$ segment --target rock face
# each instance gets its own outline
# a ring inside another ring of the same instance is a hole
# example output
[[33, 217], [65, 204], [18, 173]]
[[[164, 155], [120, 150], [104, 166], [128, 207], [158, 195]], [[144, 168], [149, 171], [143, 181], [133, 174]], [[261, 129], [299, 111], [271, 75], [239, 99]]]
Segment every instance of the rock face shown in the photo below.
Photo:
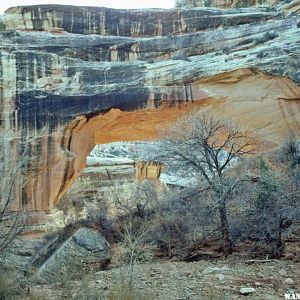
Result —
[[197, 7], [212, 7], [210, 6], [217, 7], [221, 7], [225, 8], [232, 7], [244, 7], [253, 6], [257, 4], [262, 4], [263, 0], [259, 3], [256, 2], [256, 0], [177, 0], [176, 2], [176, 6], [179, 7], [184, 7], [188, 8]]
[[160, 9], [146, 10], [117, 10], [99, 7], [80, 7], [53, 5], [37, 5], [39, 6], [19, 7], [10, 8], [6, 12], [6, 26], [10, 29], [21, 29], [41, 31], [54, 31], [58, 32], [63, 31], [79, 34], [96, 34], [104, 36], [149, 37], [194, 32], [210, 28], [215, 28], [222, 25], [228, 18], [227, 14], [231, 14], [231, 22], [238, 24], [244, 24], [270, 18], [270, 14], [260, 11], [249, 13], [232, 11], [224, 12], [218, 9], [210, 10], [184, 10], [176, 9], [164, 10]]
[[39, 269], [36, 274], [35, 279], [40, 283], [52, 283], [61, 280], [78, 276], [84, 272], [90, 267], [98, 266], [99, 268], [106, 265], [110, 259], [110, 254], [108, 242], [106, 240], [100, 233], [94, 230], [86, 228], [80, 228], [66, 241], [65, 241]]
[[241, 288], [240, 289], [240, 294], [243, 295], [247, 295], [255, 293], [256, 290], [254, 288], [250, 287], [243, 287]]
[[0, 112], [2, 129], [12, 131], [21, 130], [24, 137], [43, 129], [42, 138], [30, 148], [31, 161], [28, 183], [19, 201], [21, 207], [24, 203], [34, 210], [47, 210], [53, 206], [80, 174], [85, 165], [86, 157], [96, 144], [116, 141], [157, 139], [157, 127], [164, 126], [195, 107], [204, 105], [212, 107], [217, 114], [231, 118], [248, 128], [255, 129], [268, 139], [277, 140], [290, 133], [298, 135], [300, 126], [300, 87], [299, 56], [300, 33], [297, 23], [298, 3], [283, 6], [222, 9], [218, 8], [180, 8], [168, 10], [116, 10], [105, 8], [77, 7], [53, 5], [18, 7], [9, 9], [1, 19], [7, 30], [2, 31], [0, 39]]

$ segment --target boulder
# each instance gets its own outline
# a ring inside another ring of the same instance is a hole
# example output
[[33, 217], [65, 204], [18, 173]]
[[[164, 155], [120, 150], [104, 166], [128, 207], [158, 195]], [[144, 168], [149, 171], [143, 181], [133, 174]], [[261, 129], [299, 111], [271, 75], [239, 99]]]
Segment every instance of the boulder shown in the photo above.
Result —
[[222, 282], [226, 281], [225, 276], [224, 274], [216, 274], [216, 278], [221, 282]]
[[287, 271], [283, 269], [281, 269], [278, 271], [279, 275], [284, 276], [288, 275], [287, 274]]
[[44, 263], [38, 270], [35, 276], [36, 281], [39, 283], [51, 283], [63, 280], [73, 279], [80, 276], [84, 272], [88, 271], [90, 269], [94, 269], [98, 270], [107, 265], [110, 260], [110, 255], [109, 244], [105, 238], [97, 231], [89, 228], [80, 228], [55, 251]]
[[290, 278], [286, 278], [288, 279], [285, 279], [284, 283], [285, 281], [285, 284], [289, 285], [293, 285], [294, 284], [294, 280]]
[[249, 287], [243, 287], [241, 288], [240, 289], [240, 294], [243, 295], [248, 295], [254, 293], [256, 291], [255, 288]]

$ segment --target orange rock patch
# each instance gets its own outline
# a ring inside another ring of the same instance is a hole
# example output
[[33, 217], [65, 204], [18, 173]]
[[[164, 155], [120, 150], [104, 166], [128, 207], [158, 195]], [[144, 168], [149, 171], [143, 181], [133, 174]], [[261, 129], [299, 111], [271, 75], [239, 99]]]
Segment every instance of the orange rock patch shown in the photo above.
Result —
[[[80, 116], [70, 123], [66, 128], [62, 128], [57, 133], [57, 138], [52, 139], [51, 145], [47, 145], [47, 140], [45, 136], [45, 143], [42, 147], [43, 158], [39, 175], [30, 186], [28, 194], [31, 196], [32, 210], [46, 210], [52, 207], [79, 176], [86, 163], [86, 158], [96, 144], [108, 143], [119, 141], [131, 141], [154, 140], [159, 137], [159, 128], [163, 128], [190, 111], [195, 107], [205, 106], [211, 108], [218, 116], [232, 119], [240, 125], [244, 130], [254, 130], [266, 140], [278, 143], [290, 134], [300, 137], [300, 87], [290, 79], [267, 75], [255, 70], [241, 69], [231, 72], [227, 72], [213, 76], [194, 82], [192, 86], [194, 99], [203, 99], [171, 107], [167, 103], [156, 109], [145, 109], [134, 111], [122, 111], [118, 109], [112, 109], [106, 113], [93, 116]], [[208, 95], [205, 100], [203, 95]]]

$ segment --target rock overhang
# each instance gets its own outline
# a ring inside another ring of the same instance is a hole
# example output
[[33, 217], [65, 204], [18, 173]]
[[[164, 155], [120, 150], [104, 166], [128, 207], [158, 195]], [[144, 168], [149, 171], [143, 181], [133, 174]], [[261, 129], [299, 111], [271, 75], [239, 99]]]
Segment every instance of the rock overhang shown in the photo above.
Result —
[[[105, 9], [95, 9], [100, 13], [111, 14], [108, 25], [113, 27], [108, 31], [84, 32], [69, 29], [68, 21], [57, 32], [58, 19], [65, 20], [63, 14], [47, 27], [41, 27], [41, 20], [49, 20], [48, 12], [54, 17], [58, 6], [26, 8], [25, 22], [31, 22], [32, 27], [18, 27], [24, 20], [20, 10], [7, 10], [6, 20], [15, 18], [15, 28], [3, 35], [0, 54], [3, 93], [1, 97], [9, 120], [7, 124], [33, 131], [47, 126], [47, 136], [38, 147], [39, 165], [43, 171], [31, 183], [27, 189], [34, 210], [48, 210], [79, 175], [85, 164], [86, 157], [96, 143], [123, 140], [156, 139], [155, 127], [157, 123], [171, 123], [192, 105], [210, 105], [221, 115], [239, 120], [250, 126], [265, 130], [265, 135], [283, 136], [290, 130], [297, 132], [299, 124], [299, 61], [299, 48], [300, 38], [296, 15], [286, 18], [274, 11], [267, 12], [265, 8], [256, 8], [235, 10], [201, 9], [130, 11], [120, 11]], [[141, 19], [141, 22], [159, 21], [162, 17], [167, 24], [164, 30], [159, 26], [141, 30], [135, 18]], [[118, 33], [115, 20], [131, 20]], [[271, 39], [262, 42], [261, 38], [269, 32], [277, 32]], [[74, 8], [74, 11], [92, 11], [85, 8]], [[188, 25], [184, 20], [184, 15], [191, 18]], [[159, 108], [163, 103], [165, 111], [160, 114]], [[63, 12], [68, 11], [71, 7], [64, 7]], [[28, 31], [41, 29], [50, 31]], [[118, 36], [104, 36], [110, 34]]]

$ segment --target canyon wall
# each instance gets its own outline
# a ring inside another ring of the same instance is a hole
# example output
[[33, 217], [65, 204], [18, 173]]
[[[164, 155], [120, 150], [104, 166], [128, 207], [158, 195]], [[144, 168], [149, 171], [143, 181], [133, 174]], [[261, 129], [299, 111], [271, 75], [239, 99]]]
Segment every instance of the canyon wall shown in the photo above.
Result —
[[40, 31], [65, 31], [70, 33], [90, 35], [95, 34], [103, 36], [149, 37], [195, 32], [209, 28], [215, 28], [221, 25], [228, 20], [228, 14], [232, 15], [229, 21], [236, 25], [250, 23], [260, 20], [270, 19], [270, 15], [264, 11], [252, 11], [250, 15], [244, 11], [223, 11], [216, 8], [212, 10], [198, 9], [170, 9], [166, 10], [158, 9], [130, 10], [123, 9], [118, 10], [100, 7], [81, 7], [54, 5], [39, 5], [35, 6], [14, 7], [7, 10], [5, 18], [7, 28], [16, 29], [22, 29]]
[[273, 0], [176, 0], [176, 7], [180, 7], [179, 8], [183, 7], [187, 8], [198, 7], [219, 7], [223, 8], [238, 7], [248, 7], [257, 5], [268, 4], [274, 4], [279, 1]]
[[79, 175], [85, 164], [86, 157], [95, 144], [126, 140], [145, 140], [158, 138], [158, 129], [167, 125], [196, 106], [210, 106], [219, 115], [232, 118], [245, 128], [255, 129], [268, 140], [277, 141], [289, 134], [299, 135], [300, 129], [300, 51], [300, 30], [297, 26], [298, 11], [285, 6], [224, 9], [216, 8], [189, 8], [138, 10], [117, 10], [105, 8], [77, 7], [53, 5], [42, 5], [10, 8], [0, 20], [7, 28], [1, 32], [0, 49], [0, 109], [2, 130], [21, 130], [24, 137], [37, 132], [42, 132], [38, 142], [30, 145], [31, 164], [28, 174], [29, 182], [23, 190], [20, 206], [25, 203], [33, 210], [47, 210], [55, 204]]

